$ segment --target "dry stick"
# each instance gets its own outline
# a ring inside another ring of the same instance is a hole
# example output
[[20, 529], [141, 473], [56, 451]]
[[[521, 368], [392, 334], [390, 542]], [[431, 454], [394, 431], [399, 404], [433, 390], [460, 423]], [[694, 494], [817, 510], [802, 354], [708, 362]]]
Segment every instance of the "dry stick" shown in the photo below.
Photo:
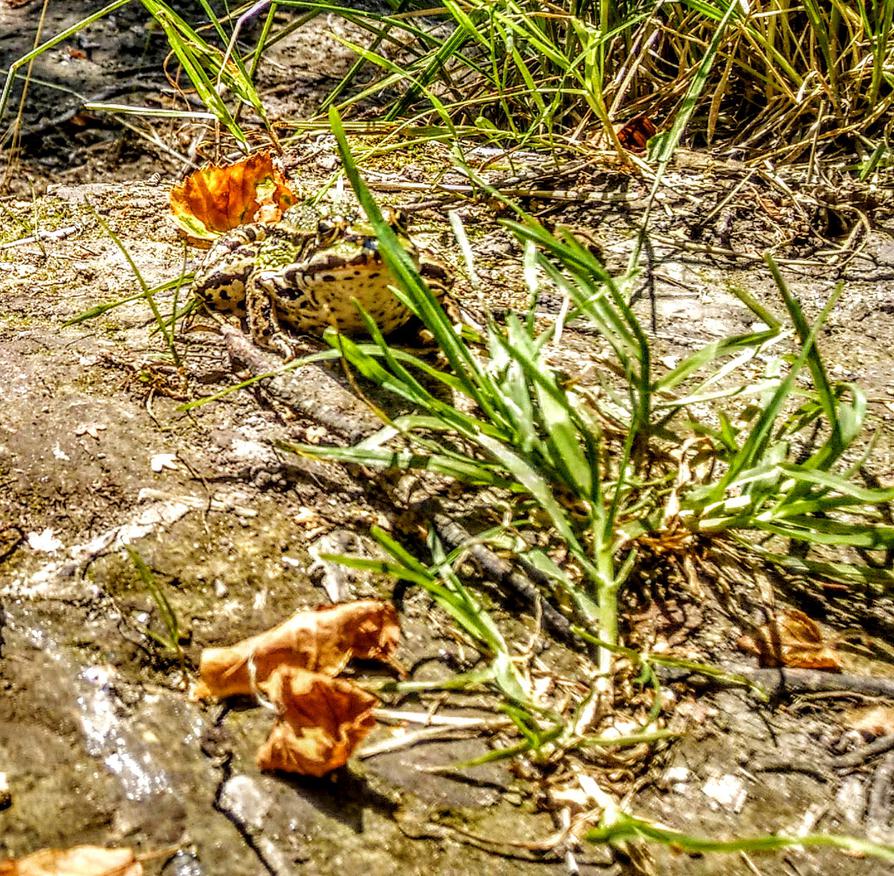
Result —
[[887, 755], [877, 769], [871, 785], [867, 807], [866, 820], [871, 828], [885, 830], [890, 823], [892, 810], [890, 790], [894, 784], [894, 753]]
[[836, 758], [834, 762], [835, 768], [846, 769], [860, 766], [872, 757], [894, 750], [894, 733], [881, 737], [858, 750]]
[[[652, 241], [660, 243], [670, 245], [687, 252], [700, 252], [706, 255], [757, 262], [764, 262], [763, 255], [742, 252], [708, 244], [702, 244], [671, 236], [653, 234]], [[824, 261], [804, 259], [785, 259], [776, 257], [775, 261], [781, 265], [803, 267], [829, 267]]]
[[704, 228], [711, 222], [716, 215], [728, 205], [751, 180], [755, 174], [755, 170], [751, 169], [714, 208], [702, 219], [698, 221], [696, 227]]
[[[34, 125], [20, 128], [20, 137], [34, 137], [54, 130], [86, 109], [93, 110], [87, 105], [104, 101], [110, 98], [136, 91], [158, 92], [158, 84], [147, 81], [130, 80], [112, 85], [90, 96], [77, 95], [78, 101], [59, 113]], [[92, 111], [102, 111], [101, 107]]]
[[738, 666], [729, 668], [731, 672], [741, 675], [759, 684], [772, 697], [787, 695], [833, 691], [847, 691], [874, 696], [881, 696], [894, 699], [894, 679], [869, 676], [861, 676], [845, 673], [835, 673], [809, 669], [788, 668], [774, 669], [768, 668], [760, 669], [744, 668]]
[[290, 372], [270, 375], [284, 364], [281, 359], [260, 349], [241, 331], [221, 321], [221, 333], [224, 337], [229, 355], [246, 365], [255, 376], [266, 375], [262, 388], [282, 404], [318, 422], [355, 444], [382, 426], [381, 421], [352, 393], [321, 367], [315, 367], [313, 379]]
[[[638, 194], [610, 191], [543, 190], [535, 189], [500, 189], [501, 193], [509, 197], [528, 197], [546, 200], [558, 200], [579, 203], [628, 203], [634, 206], [645, 201], [645, 197]], [[435, 184], [411, 182], [370, 182], [369, 187], [374, 190], [388, 192], [423, 191], [427, 193], [439, 191], [447, 194], [468, 195], [478, 195], [483, 193], [479, 187], [471, 185], [445, 183]]]
[[374, 714], [379, 721], [395, 723], [401, 725], [408, 723], [422, 724], [428, 727], [440, 727], [444, 729], [481, 729], [496, 730], [512, 725], [511, 719], [502, 717], [494, 718], [481, 717], [470, 715], [446, 714], [438, 712], [405, 710], [401, 709], [377, 708]]
[[[622, 63], [609, 88], [618, 83], [615, 95], [608, 109], [609, 117], [614, 118], [627, 97], [627, 92], [636, 73], [651, 50], [660, 33], [660, 28], [654, 26], [655, 15], [663, 4], [663, 0], [657, 0], [650, 15], [644, 19], [639, 29], [634, 35], [627, 57]], [[646, 36], [649, 26], [655, 28]], [[625, 66], [632, 60], [630, 67]]]
[[388, 738], [365, 746], [355, 753], [359, 759], [366, 759], [413, 747], [417, 744], [434, 741], [449, 741], [473, 738], [480, 738], [480, 731], [475, 730], [451, 728], [443, 727], [430, 727], [415, 731], [408, 732], [402, 736]]
[[191, 169], [196, 169], [200, 166], [192, 161], [185, 155], [178, 152], [163, 142], [154, 131], [147, 132], [137, 126], [126, 121], [122, 118], [118, 118], [117, 121], [121, 126], [131, 131], [145, 140], [161, 152], [176, 160], [180, 166], [180, 172], [184, 173]]
[[224, 88], [222, 82], [223, 73], [234, 51], [240, 31], [251, 18], [259, 14], [271, 5], [272, 0], [259, 0], [255, 4], [238, 18], [232, 32], [231, 38], [226, 48], [215, 87], [219, 95], [223, 93]]
[[531, 606], [540, 605], [542, 624], [555, 636], [567, 642], [574, 640], [569, 620], [551, 605], [543, 599], [539, 588], [524, 574], [513, 568], [485, 545], [472, 543], [473, 537], [466, 529], [447, 515], [438, 500], [432, 499], [425, 503], [441, 540], [451, 549], [465, 545], [467, 553], [486, 577], [506, 587]]
[[810, 776], [825, 784], [834, 781], [834, 777], [823, 767], [815, 763], [794, 761], [790, 758], [766, 758], [747, 762], [746, 766], [749, 772], [756, 773], [768, 772], [781, 773], [798, 773]]
[[31, 235], [0, 245], [0, 251], [11, 249], [16, 247], [44, 241], [52, 241], [61, 240], [74, 235], [81, 233], [84, 228], [80, 225], [77, 224], [52, 231], [43, 231], [39, 230]]

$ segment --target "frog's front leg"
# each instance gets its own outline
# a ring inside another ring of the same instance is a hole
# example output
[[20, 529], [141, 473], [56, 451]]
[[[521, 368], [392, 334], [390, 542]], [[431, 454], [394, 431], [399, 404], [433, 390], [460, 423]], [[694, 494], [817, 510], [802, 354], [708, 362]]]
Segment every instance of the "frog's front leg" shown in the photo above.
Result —
[[254, 272], [248, 282], [246, 289], [247, 320], [252, 339], [260, 346], [280, 353], [288, 360], [294, 359], [298, 352], [297, 345], [282, 330], [276, 308], [275, 298], [276, 290], [275, 282], [280, 272], [274, 270]]
[[261, 224], [252, 224], [234, 228], [215, 242], [196, 272], [193, 287], [194, 294], [207, 306], [214, 310], [233, 313], [240, 317], [245, 316], [246, 310], [245, 302], [248, 280], [254, 270], [258, 243], [264, 240], [267, 235], [267, 227]]

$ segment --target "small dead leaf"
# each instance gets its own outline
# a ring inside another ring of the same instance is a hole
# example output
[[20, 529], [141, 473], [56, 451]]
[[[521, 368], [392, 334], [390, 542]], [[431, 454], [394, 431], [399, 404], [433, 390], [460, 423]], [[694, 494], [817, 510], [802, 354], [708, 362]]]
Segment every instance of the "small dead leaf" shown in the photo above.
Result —
[[657, 131], [655, 124], [645, 113], [641, 113], [617, 128], [617, 136], [619, 141], [624, 148], [632, 152], [645, 152], [649, 139], [655, 135]]
[[318, 444], [327, 437], [329, 431], [325, 428], [320, 426], [311, 426], [306, 429], [304, 437], [305, 442], [311, 444]]
[[877, 705], [853, 710], [847, 713], [846, 718], [851, 727], [868, 738], [875, 738], [894, 734], [894, 707], [885, 705]]
[[283, 666], [272, 673], [268, 680], [260, 686], [263, 692], [279, 709], [279, 715], [268, 738], [257, 754], [257, 765], [264, 770], [277, 770], [319, 777], [345, 764], [356, 747], [376, 725], [372, 712], [377, 703], [376, 698], [351, 682], [291, 666]]
[[758, 655], [760, 666], [821, 669], [833, 671], [841, 671], [841, 663], [833, 648], [824, 641], [822, 633], [817, 624], [801, 611], [794, 609], [776, 614], [768, 623], [756, 629], [752, 637], [742, 636], [737, 643], [741, 649]]
[[399, 629], [396, 611], [390, 603], [374, 600], [362, 600], [298, 613], [274, 628], [229, 647], [204, 649], [200, 661], [200, 681], [194, 692], [195, 699], [250, 694], [280, 665], [300, 668], [333, 676], [338, 674], [351, 658], [372, 659], [389, 662], [398, 643]]
[[67, 850], [43, 849], [17, 861], [11, 860], [0, 861], [0, 876], [142, 876], [144, 870], [131, 849], [110, 849], [94, 846], [78, 846]]
[[108, 429], [107, 424], [92, 422], [84, 422], [78, 424], [74, 430], [74, 434], [79, 437], [86, 434], [95, 440], [99, 441], [99, 433]]
[[295, 524], [301, 526], [315, 529], [325, 522], [324, 518], [314, 509], [306, 506], [300, 506], [297, 512], [292, 519]]
[[54, 553], [64, 547], [64, 543], [56, 536], [54, 530], [49, 527], [40, 532], [29, 532], [26, 537], [28, 545], [34, 551], [46, 553]]
[[258, 152], [236, 163], [226, 166], [211, 165], [195, 172], [170, 190], [170, 203], [173, 221], [189, 236], [203, 240], [213, 240], [221, 234], [242, 224], [257, 221], [274, 222], [280, 219], [283, 211], [295, 203], [295, 198], [282, 171], [274, 162], [269, 152]]

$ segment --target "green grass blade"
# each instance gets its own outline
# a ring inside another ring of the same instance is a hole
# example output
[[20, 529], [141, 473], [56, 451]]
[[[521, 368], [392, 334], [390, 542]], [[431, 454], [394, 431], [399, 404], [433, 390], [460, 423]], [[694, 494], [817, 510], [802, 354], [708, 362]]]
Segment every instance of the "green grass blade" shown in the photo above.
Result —
[[615, 843], [638, 840], [645, 840], [669, 845], [686, 853], [697, 854], [711, 852], [728, 853], [774, 851], [801, 846], [812, 847], [830, 847], [859, 854], [868, 855], [887, 861], [894, 862], [894, 846], [884, 845], [848, 836], [828, 834], [809, 834], [790, 837], [778, 835], [769, 835], [726, 841], [694, 836], [621, 813], [616, 813], [617, 820], [613, 823], [588, 832], [585, 836], [588, 841], [595, 843]]
[[462, 482], [478, 486], [491, 486], [510, 487], [509, 482], [483, 466], [475, 464], [473, 460], [465, 461], [442, 455], [371, 449], [343, 448], [332, 446], [308, 445], [290, 442], [282, 442], [277, 445], [283, 449], [297, 454], [357, 465], [362, 465], [385, 469], [404, 470], [422, 470], [456, 479]]

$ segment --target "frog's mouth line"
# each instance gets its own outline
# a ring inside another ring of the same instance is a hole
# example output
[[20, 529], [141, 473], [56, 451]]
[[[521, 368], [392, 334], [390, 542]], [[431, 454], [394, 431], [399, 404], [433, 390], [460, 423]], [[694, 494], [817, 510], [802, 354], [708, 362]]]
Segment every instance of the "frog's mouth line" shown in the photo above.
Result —
[[[326, 272], [347, 272], [345, 276], [351, 276], [350, 270], [354, 269], [354, 276], [358, 276], [367, 268], [382, 268], [383, 262], [380, 254], [375, 251], [366, 251], [358, 258], [346, 259], [335, 254], [327, 254], [324, 258], [314, 262], [313, 269], [313, 274], [322, 274]], [[311, 273], [305, 270], [304, 275]]]

